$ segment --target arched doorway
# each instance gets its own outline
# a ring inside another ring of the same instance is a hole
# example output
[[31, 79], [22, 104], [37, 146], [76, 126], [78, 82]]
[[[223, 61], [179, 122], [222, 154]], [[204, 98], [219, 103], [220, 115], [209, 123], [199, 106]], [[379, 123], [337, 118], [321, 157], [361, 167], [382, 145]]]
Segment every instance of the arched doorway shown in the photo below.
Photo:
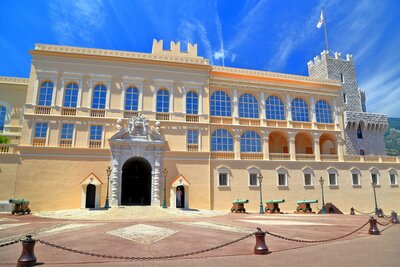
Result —
[[176, 208], [184, 208], [185, 206], [185, 187], [182, 185], [176, 187]]
[[92, 184], [88, 184], [86, 190], [86, 201], [85, 208], [95, 208], [96, 189], [96, 186]]
[[150, 163], [146, 160], [142, 158], [135, 157], [130, 159], [125, 162], [122, 168], [122, 178], [121, 201], [121, 205], [151, 205], [151, 175], [152, 169]]

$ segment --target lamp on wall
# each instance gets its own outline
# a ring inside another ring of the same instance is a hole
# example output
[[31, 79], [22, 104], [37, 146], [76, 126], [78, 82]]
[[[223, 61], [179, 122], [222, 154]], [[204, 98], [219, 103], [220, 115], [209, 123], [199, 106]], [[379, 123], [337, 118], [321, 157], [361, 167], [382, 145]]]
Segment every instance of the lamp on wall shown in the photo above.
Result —
[[324, 180], [321, 176], [319, 180], [321, 186], [322, 196], [322, 205], [321, 214], [326, 214], [325, 204], [324, 197], [324, 189], [323, 191]]
[[166, 183], [167, 173], [168, 173], [167, 169], [165, 169], [163, 170], [164, 182], [164, 193], [163, 204], [163, 208], [167, 208], [166, 197]]
[[111, 173], [111, 169], [109, 165], [107, 169], [106, 168], [107, 178], [107, 188], [106, 197], [105, 204], [104, 208], [107, 209], [109, 209], [109, 182]]
[[260, 188], [260, 214], [264, 214], [263, 202], [262, 201], [262, 183], [263, 177], [261, 173], [259, 173], [258, 177]]

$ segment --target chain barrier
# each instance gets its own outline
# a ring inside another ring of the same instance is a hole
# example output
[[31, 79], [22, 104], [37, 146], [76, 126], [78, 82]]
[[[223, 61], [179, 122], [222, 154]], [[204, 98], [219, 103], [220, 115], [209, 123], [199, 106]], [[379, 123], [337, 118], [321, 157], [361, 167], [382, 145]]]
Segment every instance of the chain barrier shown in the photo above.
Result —
[[344, 238], [353, 234], [357, 232], [367, 225], [368, 223], [369, 225], [369, 221], [368, 221], [362, 225], [362, 226], [351, 232], [347, 234], [342, 236], [329, 239], [319, 240], [308, 240], [292, 238], [287, 237], [277, 234], [266, 231], [265, 232], [270, 235], [284, 240], [302, 243], [318, 243], [331, 242], [340, 239]]
[[369, 216], [370, 215], [375, 213], [375, 211], [373, 211], [369, 213], [367, 213], [361, 212], [354, 208], [354, 212], [355, 211], [358, 213]]
[[381, 233], [385, 231], [387, 229], [392, 227], [396, 225], [397, 224], [392, 224], [386, 227], [380, 231]]
[[382, 212], [383, 215], [385, 219], [390, 219], [390, 221], [392, 217], [391, 216], [387, 216], [386, 214]]
[[20, 242], [21, 240], [18, 239], [18, 240], [13, 241], [5, 243], [0, 244], [0, 247], [4, 247], [15, 244]]
[[388, 221], [388, 222], [384, 224], [379, 222], [378, 220], [377, 223], [378, 224], [382, 226], [386, 226], [390, 224], [391, 222], [392, 221]]
[[193, 252], [171, 255], [164, 256], [144, 257], [133, 257], [115, 256], [103, 254], [89, 252], [85, 251], [77, 250], [54, 244], [43, 240], [37, 239], [36, 241], [42, 244], [55, 248], [62, 250], [68, 251], [74, 253], [81, 254], [94, 257], [114, 259], [123, 260], [140, 261], [153, 260], [157, 260], [177, 258], [190, 256], [208, 252], [211, 251], [228, 246], [229, 245], [239, 242], [250, 237], [254, 235], [254, 232], [238, 239], [214, 247]]

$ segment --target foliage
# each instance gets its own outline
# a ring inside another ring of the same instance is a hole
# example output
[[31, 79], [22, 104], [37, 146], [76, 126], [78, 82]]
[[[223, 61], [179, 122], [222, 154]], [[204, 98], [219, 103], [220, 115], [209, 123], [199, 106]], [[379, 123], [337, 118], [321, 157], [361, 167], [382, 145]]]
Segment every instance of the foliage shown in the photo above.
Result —
[[386, 145], [387, 155], [392, 156], [400, 156], [400, 118], [390, 118], [388, 119], [389, 123], [389, 126], [384, 136]]
[[0, 136], [0, 144], [8, 144], [9, 142], [9, 138], [6, 136]]

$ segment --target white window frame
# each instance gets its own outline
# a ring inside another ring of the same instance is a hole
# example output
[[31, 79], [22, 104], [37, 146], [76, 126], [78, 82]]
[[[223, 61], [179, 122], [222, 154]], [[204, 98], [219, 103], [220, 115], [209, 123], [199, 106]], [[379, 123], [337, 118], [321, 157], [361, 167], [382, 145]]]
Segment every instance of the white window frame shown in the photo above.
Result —
[[[61, 140], [62, 130], [62, 125], [65, 124], [73, 124], [74, 126], [72, 138], [72, 142], [71, 147], [75, 147], [76, 138], [76, 127], [77, 123], [75, 121], [71, 121], [67, 120], [69, 121], [59, 121], [57, 143], [57, 145], [58, 147]], [[89, 134], [89, 139], [90, 137], [90, 132]]]
[[203, 111], [203, 90], [204, 86], [202, 83], [187, 81], [182, 81], [183, 87], [183, 100], [182, 113], [186, 114], [186, 105], [187, 93], [191, 92], [192, 91], [198, 94], [198, 114], [196, 115], [202, 115]]
[[37, 119], [39, 120], [35, 120], [33, 125], [35, 126], [32, 128], [31, 141], [31, 145], [33, 145], [33, 140], [35, 137], [36, 127], [37, 123], [47, 123], [46, 136], [46, 146], [49, 146], [50, 132], [50, 125], [51, 127], [50, 121], [45, 120], [41, 119]]
[[51, 81], [53, 84], [53, 89], [51, 105], [52, 108], [55, 104], [56, 94], [58, 93], [57, 90], [58, 73], [59, 72], [55, 71], [37, 70], [36, 72], [37, 78], [36, 76], [34, 95], [31, 104], [36, 105], [38, 104], [38, 100], [40, 88], [41, 84], [45, 81]]
[[[388, 171], [389, 185], [394, 186], [398, 186], [398, 176], [397, 171], [393, 168], [389, 169]], [[391, 177], [389, 176], [394, 175], [395, 177], [395, 182], [393, 185], [391, 182]]]
[[[310, 167], [305, 167], [302, 169], [303, 177], [303, 186], [306, 187], [314, 187], [314, 181], [315, 177], [314, 172]], [[305, 175], [308, 174], [309, 174], [311, 179], [311, 183], [310, 185], [306, 185], [305, 180]]]
[[5, 107], [6, 111], [6, 115], [5, 117], [3, 133], [9, 132], [9, 128], [11, 127], [11, 121], [12, 111], [12, 107], [8, 102], [2, 101], [0, 99], [0, 106], [1, 106]]
[[89, 147], [90, 141], [90, 130], [91, 126], [102, 126], [102, 135], [101, 144], [101, 148], [104, 148], [105, 141], [105, 137], [106, 129], [105, 129], [107, 125], [103, 123], [90, 122], [88, 123], [87, 132], [87, 147]]
[[157, 112], [157, 94], [160, 89], [163, 89], [168, 90], [169, 94], [169, 108], [168, 113], [174, 113], [174, 80], [154, 79], [154, 85], [153, 104], [153, 112]]
[[[230, 187], [230, 172], [229, 168], [225, 167], [221, 167], [217, 168], [218, 175], [217, 179], [218, 183], [218, 187]], [[226, 174], [227, 176], [227, 185], [220, 185], [220, 181], [219, 176], [221, 174]]]
[[[288, 176], [288, 171], [287, 169], [283, 167], [280, 167], [276, 169], [276, 179], [277, 185], [279, 188], [283, 188], [288, 187], [288, 180], [289, 174]], [[283, 174], [285, 178], [285, 184], [283, 185], [279, 185], [279, 175], [282, 174]]]
[[125, 110], [126, 90], [132, 86], [137, 88], [139, 92], [138, 99], [138, 111], [142, 111], [143, 109], [143, 84], [145, 80], [143, 77], [131, 77], [126, 76], [122, 77], [122, 85], [123, 91], [122, 89], [121, 106], [121, 110]]
[[[361, 185], [361, 171], [357, 168], [354, 167], [350, 169], [350, 175], [351, 183], [353, 187], [360, 187]], [[358, 176], [358, 184], [354, 184], [353, 178], [353, 174], [357, 174]]]
[[112, 76], [111, 75], [91, 74], [90, 73], [89, 85], [89, 89], [88, 102], [87, 107], [92, 110], [93, 91], [95, 86], [101, 83], [105, 85], [107, 90], [106, 94], [106, 98], [105, 109], [110, 109], [110, 95], [111, 87], [110, 89]]
[[77, 108], [81, 108], [82, 88], [82, 82], [84, 74], [80, 73], [76, 73], [64, 72], [61, 81], [61, 87], [59, 99], [59, 105], [57, 106], [63, 107], [64, 98], [65, 90], [65, 86], [69, 84], [70, 83], [74, 83], [78, 84], [78, 91], [77, 104]]
[[[327, 181], [329, 186], [331, 187], [335, 187], [339, 186], [338, 176], [338, 172], [336, 168], [331, 167], [327, 169]], [[331, 184], [330, 181], [330, 174], [335, 174], [335, 179], [336, 183], [335, 184]]]
[[[248, 171], [248, 186], [251, 187], [258, 187], [260, 186], [259, 183], [258, 175], [262, 172], [259, 171], [261, 170], [256, 167], [251, 167], [247, 169]], [[256, 184], [257, 185], [251, 185], [250, 181], [250, 177], [252, 174], [255, 175], [253, 174], [257, 175]]]
[[376, 174], [376, 185], [379, 186], [380, 186], [380, 176], [379, 169], [375, 167], [373, 167], [369, 169], [370, 175], [370, 183], [372, 183], [373, 182], [372, 177], [373, 174]]

